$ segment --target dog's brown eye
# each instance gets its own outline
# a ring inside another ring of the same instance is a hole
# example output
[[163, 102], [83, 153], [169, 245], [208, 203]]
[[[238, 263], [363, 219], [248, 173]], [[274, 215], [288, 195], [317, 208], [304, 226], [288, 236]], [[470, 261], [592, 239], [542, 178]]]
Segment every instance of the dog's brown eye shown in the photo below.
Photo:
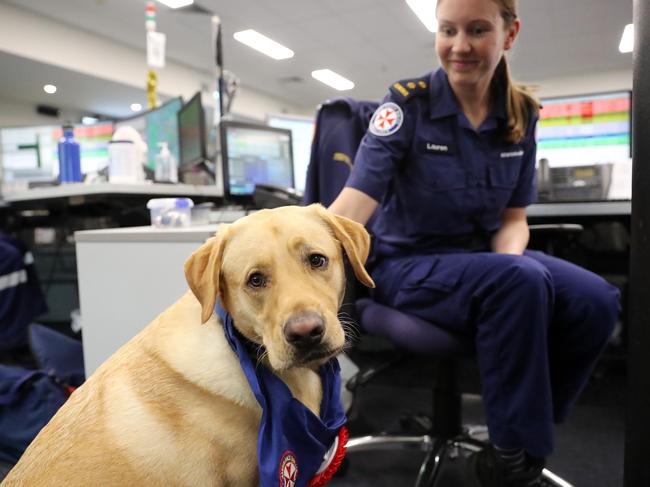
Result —
[[254, 288], [257, 288], [264, 287], [266, 283], [266, 281], [264, 277], [261, 273], [254, 273], [249, 277], [248, 281], [248, 285]]
[[309, 261], [311, 266], [315, 268], [319, 268], [323, 267], [327, 265], [328, 261], [327, 257], [324, 256], [320, 254], [313, 254], [309, 256]]

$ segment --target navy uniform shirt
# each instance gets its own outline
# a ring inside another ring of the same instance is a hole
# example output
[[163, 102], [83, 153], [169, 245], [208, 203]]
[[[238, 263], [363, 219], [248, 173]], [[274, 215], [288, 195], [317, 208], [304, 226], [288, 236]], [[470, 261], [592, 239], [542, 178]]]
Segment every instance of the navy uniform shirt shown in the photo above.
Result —
[[374, 115], [358, 150], [352, 172], [346, 184], [365, 193], [380, 203], [371, 231], [380, 246], [411, 252], [420, 250], [427, 251], [446, 246], [444, 241], [450, 237], [477, 235], [487, 237], [499, 228], [504, 209], [510, 207], [525, 207], [535, 200], [535, 158], [536, 146], [534, 135], [536, 116], [530, 122], [524, 140], [515, 144], [506, 141], [503, 136], [507, 121], [504, 95], [497, 101], [489, 116], [479, 128], [475, 129], [464, 115], [451, 89], [445, 71], [439, 69], [421, 78], [395, 83]]

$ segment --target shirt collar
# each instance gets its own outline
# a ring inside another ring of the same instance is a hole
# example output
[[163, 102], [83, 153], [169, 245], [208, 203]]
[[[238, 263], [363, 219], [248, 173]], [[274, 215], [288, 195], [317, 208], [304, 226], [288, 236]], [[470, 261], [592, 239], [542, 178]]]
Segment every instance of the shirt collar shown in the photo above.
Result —
[[[429, 85], [430, 87], [430, 119], [437, 119], [455, 115], [460, 115], [462, 111], [454, 93], [450, 86], [446, 72], [441, 67], [431, 73]], [[498, 120], [506, 120], [507, 116], [505, 94], [503, 90], [499, 90], [496, 100], [488, 117], [481, 127], [482, 131], [498, 127]]]
[[430, 90], [430, 119], [438, 119], [461, 113], [461, 109], [451, 88], [448, 81], [447, 75], [443, 69], [439, 68], [431, 73], [429, 82]]

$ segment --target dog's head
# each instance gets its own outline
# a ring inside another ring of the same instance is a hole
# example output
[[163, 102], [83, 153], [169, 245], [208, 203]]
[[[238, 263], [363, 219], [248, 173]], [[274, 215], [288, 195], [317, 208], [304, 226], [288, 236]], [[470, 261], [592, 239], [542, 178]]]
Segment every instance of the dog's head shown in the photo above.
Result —
[[293, 206], [261, 211], [230, 224], [220, 226], [217, 234], [190, 256], [185, 265], [185, 274], [190, 287], [202, 306], [202, 320], [203, 324], [211, 317], [217, 298], [231, 315], [239, 331], [250, 340], [265, 346], [271, 367], [277, 370], [284, 370], [294, 366], [309, 366], [323, 363], [340, 351], [345, 344], [345, 334], [337, 316], [345, 288], [344, 251], [358, 280], [373, 288], [374, 284], [364, 267], [369, 250], [370, 237], [362, 225], [329, 212], [318, 204], [306, 207]]

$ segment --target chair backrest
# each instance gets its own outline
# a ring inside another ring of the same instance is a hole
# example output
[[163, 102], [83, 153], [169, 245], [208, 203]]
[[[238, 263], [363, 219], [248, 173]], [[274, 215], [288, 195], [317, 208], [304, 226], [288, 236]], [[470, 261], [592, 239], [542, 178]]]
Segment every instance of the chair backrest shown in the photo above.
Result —
[[79, 387], [85, 380], [82, 342], [72, 338], [43, 325], [32, 323], [29, 327], [29, 342], [32, 353], [40, 369], [44, 370], [70, 386]]
[[348, 98], [340, 98], [323, 103], [320, 107], [317, 114], [314, 136], [303, 201], [305, 204], [320, 203], [327, 207], [332, 203], [343, 187], [348, 177], [359, 145], [368, 127], [370, 119], [378, 106], [378, 102], [359, 101]]
[[47, 311], [47, 305], [41, 289], [31, 252], [18, 240], [0, 233], [0, 352], [27, 344], [27, 327], [34, 318]]

